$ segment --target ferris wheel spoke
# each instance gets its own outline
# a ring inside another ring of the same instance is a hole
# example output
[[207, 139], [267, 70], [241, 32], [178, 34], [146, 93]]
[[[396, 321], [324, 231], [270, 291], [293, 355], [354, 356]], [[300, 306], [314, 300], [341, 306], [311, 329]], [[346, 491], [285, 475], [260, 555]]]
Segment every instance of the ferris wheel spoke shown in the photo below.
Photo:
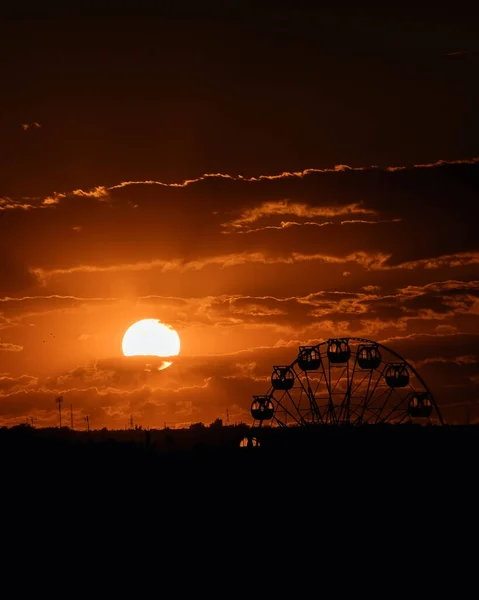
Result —
[[409, 412], [405, 411], [404, 412], [397, 422], [397, 424], [402, 424], [406, 419], [410, 418]]
[[342, 371], [335, 383], [333, 388], [332, 389], [332, 394], [337, 393], [336, 390], [341, 380], [342, 376], [346, 373], [347, 369], [346, 367], [342, 367]]
[[326, 372], [324, 364], [324, 359], [321, 359], [321, 367], [327, 389], [328, 395], [327, 419], [330, 423], [331, 419], [334, 423], [335, 419], [335, 410], [332, 395], [331, 385], [330, 378]]
[[385, 388], [380, 393], [379, 391], [377, 395], [374, 399], [376, 405], [368, 405], [367, 409], [371, 415], [367, 420], [366, 423], [370, 423], [373, 416], [375, 417], [375, 423], [379, 422], [379, 418], [381, 409], [377, 404], [383, 401], [383, 397], [391, 392], [391, 388]]
[[[315, 422], [315, 416], [322, 424], [323, 418], [321, 412], [317, 404], [315, 394], [312, 389], [309, 377], [308, 372], [305, 372], [305, 377], [307, 384], [307, 389], [305, 392], [310, 402], [311, 408], [312, 421]], [[301, 381], [298, 376], [297, 376], [299, 381]]]
[[[296, 414], [300, 415], [301, 417], [301, 411], [299, 402], [297, 405], [296, 403], [290, 392], [290, 390], [287, 390], [284, 395], [283, 397], [286, 396], [289, 400], [290, 404], [294, 407]], [[297, 420], [298, 423], [303, 420], [301, 418]], [[293, 414], [289, 412], [288, 410], [288, 414]]]
[[346, 403], [346, 411], [347, 409], [346, 419], [347, 423], [351, 423], [351, 391], [356, 371], [357, 359], [357, 354], [354, 360], [352, 371], [350, 376], [349, 373], [349, 363], [347, 363], [347, 380]]
[[[384, 418], [386, 420], [390, 418], [395, 412], [399, 411], [401, 407], [403, 407], [404, 413], [407, 417], [407, 410], [408, 402], [407, 402], [411, 394], [409, 392], [404, 398], [400, 396], [400, 400], [399, 401], [390, 411]], [[393, 392], [394, 391], [399, 395], [397, 391], [392, 388]]]
[[394, 392], [394, 388], [389, 388], [386, 395], [386, 399], [383, 403], [379, 410], [378, 415], [378, 421], [383, 422], [385, 421], [385, 418], [381, 416], [384, 409], [385, 409], [388, 404], [391, 397]]
[[[375, 394], [379, 384], [381, 377], [381, 373], [374, 381], [373, 376], [374, 371], [371, 369], [369, 372], [369, 377], [367, 387], [364, 398], [362, 404], [362, 409], [361, 414], [359, 420], [357, 424], [362, 424], [364, 421], [364, 416], [368, 410], [371, 411], [369, 406]], [[368, 420], [365, 421], [368, 422]]]
[[[343, 411], [346, 412], [347, 410], [347, 390], [349, 386], [349, 370], [347, 365], [343, 367], [340, 367], [341, 371], [340, 372], [339, 367], [336, 372], [340, 374], [339, 375], [336, 380], [332, 389], [333, 401], [335, 407], [336, 415], [337, 422], [343, 422]], [[344, 374], [346, 377], [346, 389], [343, 393], [340, 389], [336, 391], [338, 387], [342, 383]], [[338, 396], [338, 400], [334, 403], [334, 395]]]
[[[373, 371], [369, 370], [370, 371], [366, 374], [361, 383], [363, 383], [367, 380], [367, 386], [366, 390], [365, 395], [361, 404], [361, 409], [360, 414], [354, 423], [354, 424], [358, 425], [362, 424], [364, 413], [366, 409], [367, 405], [367, 398], [369, 397], [369, 393], [372, 379]], [[357, 385], [356, 391], [359, 389], [360, 385]]]
[[[280, 400], [276, 400], [278, 405], [288, 418], [288, 415], [292, 420], [298, 424], [301, 424], [301, 419], [296, 416], [301, 414], [299, 409], [296, 405], [289, 392], [290, 391], [286, 391], [282, 396]], [[287, 407], [285, 402], [283, 401], [285, 396], [290, 400], [296, 412], [293, 412]]]
[[365, 408], [368, 408], [370, 402], [373, 398], [376, 391], [383, 375], [385, 368], [383, 368], [383, 369], [379, 374], [376, 380], [375, 381], [373, 386], [365, 400]]
[[359, 382], [351, 393], [352, 396], [355, 396], [360, 387], [368, 380], [368, 385], [367, 394], [369, 391], [369, 386], [372, 376], [372, 371], [370, 370], [365, 372], [363, 378], [359, 380]]

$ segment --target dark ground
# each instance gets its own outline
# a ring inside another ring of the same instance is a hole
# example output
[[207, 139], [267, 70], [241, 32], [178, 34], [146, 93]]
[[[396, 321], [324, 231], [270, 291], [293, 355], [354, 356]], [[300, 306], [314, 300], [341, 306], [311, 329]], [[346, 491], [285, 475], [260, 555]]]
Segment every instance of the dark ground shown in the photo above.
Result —
[[[37, 429], [26, 426], [0, 429], [1, 485], [0, 503], [4, 534], [39, 523], [45, 531], [69, 537], [68, 545], [85, 544], [93, 550], [111, 535], [121, 538], [124, 534], [160, 554], [183, 539], [201, 556], [209, 539], [222, 540], [229, 552], [236, 548], [255, 556], [266, 543], [270, 552], [291, 553], [325, 551], [325, 539], [340, 546], [347, 539], [366, 546], [373, 532], [390, 540], [406, 538], [407, 560], [431, 535], [439, 536], [444, 547], [451, 534], [467, 539], [469, 528], [476, 522], [479, 426], [403, 426], [333, 427], [309, 431], [273, 429], [253, 432], [247, 427], [224, 427], [195, 430], [148, 431], [140, 430], [75, 432], [67, 428]], [[249, 432], [262, 441], [259, 447], [239, 447], [239, 443]], [[284, 544], [293, 537], [301, 542], [302, 548], [286, 548]], [[454, 554], [454, 548], [447, 546], [447, 553]]]
[[[287, 486], [289, 481], [304, 485], [310, 482], [323, 487], [329, 481], [341, 486], [349, 481], [366, 482], [395, 481], [407, 487], [413, 483], [421, 485], [430, 478], [437, 482], [449, 478], [469, 477], [475, 472], [479, 453], [479, 426], [458, 426], [380, 425], [357, 427], [319, 427], [312, 430], [271, 428], [252, 430], [247, 426], [213, 427], [179, 430], [119, 430], [73, 431], [67, 428], [38, 429], [26, 425], [0, 429], [0, 449], [3, 477], [50, 480], [53, 485], [74, 481], [98, 480], [100, 487], [115, 483], [137, 482], [144, 486], [185, 485], [190, 481], [200, 482], [202, 488], [244, 487], [244, 482], [254, 482], [259, 487]], [[240, 441], [255, 436], [261, 443], [255, 447], [240, 447]]]

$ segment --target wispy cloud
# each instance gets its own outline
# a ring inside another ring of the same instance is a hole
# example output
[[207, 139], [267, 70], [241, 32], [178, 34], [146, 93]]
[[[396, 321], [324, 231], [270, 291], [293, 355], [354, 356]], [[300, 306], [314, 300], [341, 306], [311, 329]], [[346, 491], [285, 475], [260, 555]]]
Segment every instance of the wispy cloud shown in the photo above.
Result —
[[262, 252], [243, 252], [207, 257], [190, 261], [178, 259], [166, 260], [156, 260], [132, 263], [114, 264], [106, 266], [92, 265], [79, 265], [68, 268], [50, 269], [37, 268], [31, 270], [41, 281], [53, 277], [83, 272], [88, 273], [118, 272], [127, 271], [145, 271], [158, 268], [161, 272], [176, 271], [201, 270], [209, 266], [215, 265], [225, 268], [248, 264], [290, 264], [313, 261], [331, 264], [357, 263], [368, 269], [374, 269], [389, 268], [385, 264], [391, 255], [378, 253], [370, 254], [363, 252], [358, 252], [343, 256], [334, 256], [322, 254], [306, 254], [294, 252], [290, 254], [282, 256], [269, 255]]
[[419, 368], [427, 364], [442, 363], [453, 363], [459, 365], [471, 365], [479, 363], [479, 357], [475, 355], [465, 355], [463, 356], [451, 357], [437, 356], [424, 359], [416, 362], [416, 366]]
[[400, 294], [406, 297], [412, 297], [425, 295], [431, 293], [441, 293], [453, 290], [460, 290], [479, 289], [479, 280], [466, 281], [454, 280], [445, 280], [447, 281], [433, 282], [419, 286], [417, 285], [410, 285], [398, 290]]
[[[53, 206], [66, 199], [75, 197], [96, 198], [103, 201], [109, 197], [109, 192], [132, 186], [158, 186], [168, 188], [183, 188], [210, 179], [220, 179], [250, 183], [299, 178], [303, 178], [311, 174], [374, 171], [394, 172], [412, 169], [426, 169], [450, 165], [470, 165], [479, 164], [479, 156], [468, 159], [448, 160], [439, 160], [434, 162], [420, 164], [380, 167], [376, 165], [354, 167], [346, 165], [339, 165], [329, 168], [307, 168], [301, 171], [284, 171], [280, 173], [271, 175], [263, 174], [255, 176], [246, 176], [239, 174], [215, 173], [207, 173], [195, 178], [187, 179], [180, 182], [167, 182], [159, 180], [136, 180], [124, 181], [111, 186], [98, 185], [88, 190], [77, 189], [69, 192], [55, 192], [45, 198], [37, 207]], [[297, 213], [282, 213], [293, 215]]]
[[22, 199], [22, 201], [16, 201], [9, 197], [2, 197], [0, 200], [0, 211], [15, 210], [28, 210], [37, 208], [37, 206], [31, 203], [25, 202], [25, 199]]
[[109, 197], [108, 189], [103, 186], [98, 186], [87, 191], [79, 189], [75, 190], [68, 193], [59, 193], [55, 192], [50, 196], [43, 199], [42, 206], [48, 206], [55, 205], [69, 196], [77, 197], [90, 198], [94, 198], [98, 199], [103, 200]]
[[275, 180], [293, 178], [303, 178], [308, 175], [316, 173], [338, 173], [354, 171], [360, 172], [373, 170], [378, 171], [392, 171], [411, 169], [419, 169], [432, 168], [447, 165], [470, 164], [479, 164], [479, 157], [474, 157], [469, 159], [445, 160], [440, 160], [430, 163], [396, 166], [379, 167], [378, 165], [374, 165], [354, 167], [347, 165], [339, 165], [329, 168], [307, 168], [301, 171], [284, 171], [280, 173], [271, 175], [244, 176], [239, 174], [235, 175], [220, 173], [212, 173], [204, 174], [196, 178], [188, 179], [181, 182], [177, 182], [169, 183], [156, 180], [132, 181], [125, 181], [108, 188], [110, 190], [118, 189], [133, 185], [155, 185], [167, 187], [186, 187], [192, 184], [211, 178], [229, 179], [234, 181], [255, 182], [266, 180]]
[[460, 252], [455, 254], [451, 254], [405, 262], [395, 267], [396, 268], [414, 269], [420, 267], [427, 269], [434, 269], [466, 266], [475, 264], [479, 264], [479, 252]]
[[[363, 214], [376, 215], [377, 211], [366, 208], [358, 203], [339, 206], [325, 206], [315, 207], [302, 203], [297, 203], [286, 200], [276, 201], [264, 202], [259, 206], [247, 209], [237, 218], [229, 222], [222, 224], [222, 227], [235, 230], [240, 230], [244, 228], [249, 228], [249, 225], [263, 219], [278, 216], [293, 216], [303, 218], [308, 218], [323, 217], [328, 218], [346, 215]], [[322, 226], [326, 223], [314, 223], [311, 225]], [[288, 226], [300, 225], [298, 223], [291, 222]]]
[[23, 346], [18, 345], [10, 343], [0, 342], [0, 351], [15, 352], [19, 352], [23, 351]]
[[42, 127], [42, 125], [38, 122], [34, 121], [36, 122], [30, 123], [22, 123], [21, 126], [22, 130], [26, 132], [32, 129], [38, 129]]
[[0, 302], [5, 303], [18, 303], [31, 301], [44, 300], [62, 300], [83, 302], [98, 301], [109, 301], [114, 300], [117, 298], [110, 297], [106, 298], [94, 297], [79, 297], [68, 295], [59, 295], [54, 294], [50, 295], [36, 295], [32, 296], [12, 297], [7, 296], [3, 297], [0, 297]]
[[41, 279], [81, 272], [88, 273], [117, 272], [126, 271], [145, 271], [158, 268], [161, 272], [175, 271], [200, 270], [211, 265], [218, 265], [222, 267], [230, 267], [250, 263], [262, 263], [266, 264], [281, 263], [293, 263], [293, 257], [270, 257], [261, 252], [251, 253], [240, 253], [215, 256], [202, 258], [197, 260], [187, 261], [181, 259], [163, 260], [161, 259], [131, 263], [114, 264], [105, 266], [89, 265], [79, 265], [68, 268], [50, 269], [35, 268], [31, 271]]
[[[322, 227], [334, 225], [372, 225], [401, 222], [403, 220], [399, 218], [392, 219], [379, 219], [375, 220], [355, 219], [342, 220], [337, 222], [333, 221], [316, 222], [312, 221], [296, 222], [298, 221], [282, 221], [277, 225], [267, 225], [260, 227], [248, 228], [238, 227], [231, 230], [220, 231], [224, 234], [228, 235], [233, 234], [249, 234], [269, 230], [283, 230], [298, 227]], [[226, 223], [221, 226], [224, 227], [231, 227], [232, 223]]]
[[457, 50], [459, 51], [455, 51], [449, 52], [444, 54], [444, 56], [457, 56], [467, 54], [471, 51], [467, 50]]
[[78, 265], [67, 268], [48, 269], [40, 268], [32, 269], [32, 273], [42, 280], [57, 276], [61, 276], [76, 273], [95, 273], [133, 271], [146, 271], [158, 268], [161, 272], [175, 271], [182, 272], [190, 270], [201, 270], [209, 266], [215, 265], [225, 268], [254, 263], [269, 264], [293, 264], [301, 262], [317, 262], [329, 264], [337, 264], [356, 263], [367, 270], [429, 269], [456, 267], [474, 264], [479, 264], [479, 253], [459, 253], [455, 254], [404, 262], [395, 265], [387, 264], [393, 255], [379, 252], [373, 253], [359, 251], [342, 256], [337, 256], [318, 253], [310, 254], [295, 252], [284, 255], [269, 255], [263, 252], [245, 252], [206, 257], [189, 261], [178, 259], [165, 260], [161, 259], [131, 263], [126, 263], [107, 265]]
[[[311, 226], [318, 227], [322, 227], [330, 225], [334, 225], [334, 221], [314, 222], [309, 221], [304, 223], [292, 221], [281, 221], [279, 225], [267, 225], [262, 227], [243, 229], [235, 229], [231, 231], [221, 231], [222, 234], [244, 234], [253, 233], [266, 230], [280, 230], [287, 229], [292, 227]], [[226, 223], [221, 225], [224, 227], [229, 227], [232, 225], [230, 223]]]

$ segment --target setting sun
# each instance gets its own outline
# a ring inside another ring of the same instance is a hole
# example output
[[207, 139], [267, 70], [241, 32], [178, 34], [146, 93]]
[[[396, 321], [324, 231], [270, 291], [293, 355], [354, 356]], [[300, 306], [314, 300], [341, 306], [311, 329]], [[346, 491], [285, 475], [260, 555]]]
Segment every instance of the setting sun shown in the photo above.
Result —
[[122, 343], [122, 348], [124, 356], [149, 356], [168, 357], [178, 355], [180, 350], [180, 339], [178, 333], [172, 328], [156, 319], [143, 319], [130, 326], [124, 335]]

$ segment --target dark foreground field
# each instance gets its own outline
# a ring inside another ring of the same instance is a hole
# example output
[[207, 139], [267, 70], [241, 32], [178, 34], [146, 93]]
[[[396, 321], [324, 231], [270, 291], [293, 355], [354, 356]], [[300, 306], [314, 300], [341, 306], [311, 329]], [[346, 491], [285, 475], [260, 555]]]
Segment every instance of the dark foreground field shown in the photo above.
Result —
[[[203, 490], [207, 486], [221, 488], [236, 486], [242, 488], [253, 482], [256, 487], [314, 484], [321, 485], [331, 482], [341, 486], [353, 481], [377, 483], [388, 480], [405, 483], [431, 481], [441, 482], [448, 478], [475, 477], [479, 446], [479, 426], [452, 426], [378, 425], [359, 428], [325, 426], [312, 429], [288, 429], [272, 428], [253, 430], [246, 425], [240, 426], [177, 430], [119, 430], [73, 431], [67, 428], [37, 429], [27, 426], [0, 429], [0, 449], [3, 477], [42, 478], [58, 485], [68, 481], [81, 481], [86, 484], [94, 479], [102, 486], [114, 481], [151, 486], [172, 485], [180, 486], [192, 481], [199, 482]], [[240, 441], [254, 437], [260, 444], [240, 447]]]
[[[181, 531], [202, 528], [201, 546], [212, 535], [225, 535], [229, 546], [239, 544], [252, 549], [273, 531], [280, 538], [293, 530], [309, 539], [316, 532], [311, 543], [318, 544], [326, 532], [347, 531], [350, 536], [360, 529], [366, 537], [373, 528], [390, 537], [399, 535], [405, 526], [414, 529], [420, 541], [427, 530], [466, 532], [476, 517], [479, 426], [423, 427], [406, 425], [355, 428], [333, 427], [306, 430], [272, 429], [254, 432], [247, 427], [222, 427], [197, 430], [141, 430], [77, 432], [67, 429], [36, 429], [25, 426], [0, 429], [1, 485], [0, 503], [3, 509], [4, 530], [31, 522], [42, 523], [43, 527], [93, 534], [92, 541], [103, 531], [134, 531], [145, 544], [157, 530], [155, 543], [163, 544]], [[254, 435], [262, 442], [259, 447], [240, 447], [240, 440]]]

